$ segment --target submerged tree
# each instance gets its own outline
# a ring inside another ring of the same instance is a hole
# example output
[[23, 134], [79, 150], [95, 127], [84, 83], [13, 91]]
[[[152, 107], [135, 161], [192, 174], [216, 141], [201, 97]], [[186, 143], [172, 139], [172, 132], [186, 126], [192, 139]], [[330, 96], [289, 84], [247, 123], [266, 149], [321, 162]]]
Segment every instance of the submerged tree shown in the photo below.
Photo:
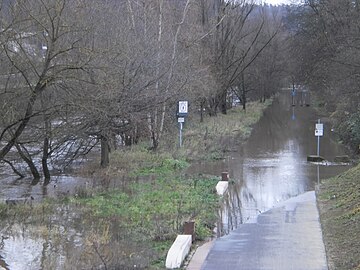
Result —
[[[1, 118], [2, 131], [0, 137], [2, 144], [0, 152], [0, 160], [4, 159], [15, 144], [35, 143], [43, 137], [44, 151], [42, 161], [44, 174], [48, 179], [49, 175], [47, 165], [48, 150], [50, 141], [50, 124], [52, 119], [56, 118], [56, 113], [63, 112], [64, 106], [61, 101], [67, 94], [67, 89], [60, 88], [65, 82], [75, 81], [82, 77], [90, 56], [83, 52], [84, 45], [81, 40], [88, 32], [80, 27], [75, 19], [81, 3], [69, 3], [65, 1], [56, 0], [47, 2], [39, 1], [16, 1], [7, 6], [7, 15], [2, 19], [3, 31], [1, 35], [1, 56], [3, 72], [2, 83], [4, 87], [1, 91], [3, 105], [5, 114]], [[37, 130], [41, 132], [33, 139], [32, 133]]]

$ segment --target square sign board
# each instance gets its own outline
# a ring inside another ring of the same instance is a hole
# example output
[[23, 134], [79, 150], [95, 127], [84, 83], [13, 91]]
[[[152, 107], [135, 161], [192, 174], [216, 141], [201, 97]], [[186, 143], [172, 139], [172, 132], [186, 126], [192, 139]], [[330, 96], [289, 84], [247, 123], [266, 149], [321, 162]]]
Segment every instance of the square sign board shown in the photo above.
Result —
[[322, 123], [318, 123], [317, 125], [316, 123], [315, 130], [315, 136], [323, 136], [323, 125]]
[[188, 114], [188, 101], [179, 101], [179, 105], [178, 112], [179, 114], [184, 115]]

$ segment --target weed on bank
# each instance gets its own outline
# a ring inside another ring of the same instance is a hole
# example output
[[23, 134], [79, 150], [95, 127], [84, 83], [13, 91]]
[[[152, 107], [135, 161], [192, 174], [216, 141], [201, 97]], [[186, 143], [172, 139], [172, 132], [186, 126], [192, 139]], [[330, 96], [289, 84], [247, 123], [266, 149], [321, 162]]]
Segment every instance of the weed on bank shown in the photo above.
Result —
[[318, 201], [324, 240], [328, 258], [329, 270], [360, 270], [360, 164], [356, 167], [346, 172], [330, 179], [324, 180], [320, 186], [318, 196]]

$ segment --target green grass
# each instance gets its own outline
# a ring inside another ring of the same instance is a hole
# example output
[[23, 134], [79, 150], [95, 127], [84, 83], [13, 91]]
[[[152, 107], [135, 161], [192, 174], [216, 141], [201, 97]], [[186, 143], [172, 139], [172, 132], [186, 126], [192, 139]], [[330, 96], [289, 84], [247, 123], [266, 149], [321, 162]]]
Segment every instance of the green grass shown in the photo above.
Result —
[[148, 245], [152, 250], [153, 257], [148, 269], [163, 269], [167, 253], [176, 235], [182, 233], [183, 224], [188, 221], [195, 221], [195, 230], [196, 240], [203, 240], [211, 236], [217, 220], [217, 210], [219, 207], [219, 199], [215, 191], [216, 184], [220, 178], [184, 178], [179, 175], [168, 174], [163, 177], [159, 177], [155, 180], [144, 182], [130, 184], [126, 193], [121, 190], [106, 191], [94, 194], [86, 194], [85, 192], [83, 197], [73, 197], [70, 201], [70, 205], [78, 207], [82, 212], [85, 223], [91, 223], [91, 221], [100, 220], [106, 223], [119, 224], [117, 231], [121, 231], [125, 235], [131, 235], [132, 241], [142, 243], [142, 245]]
[[163, 160], [159, 160], [148, 165], [133, 171], [131, 174], [136, 176], [137, 175], [141, 175], [143, 176], [155, 174], [156, 175], [165, 175], [173, 173], [175, 171], [180, 171], [188, 167], [189, 163], [183, 160], [180, 160], [168, 158], [164, 158]]
[[177, 233], [181, 232], [182, 226], [185, 221], [193, 220], [197, 220], [197, 239], [202, 240], [212, 234], [212, 230], [216, 221], [216, 210], [219, 206], [218, 202], [218, 198], [214, 192], [214, 188], [218, 180], [213, 178], [207, 179], [187, 179], [179, 177], [173, 178], [162, 178], [146, 183], [132, 183], [128, 194], [118, 190], [114, 190], [110, 192], [104, 192], [84, 198], [74, 198], [71, 202], [83, 206], [85, 210], [94, 218], [114, 218], [119, 219], [126, 228], [132, 231], [148, 236], [150, 240], [156, 241], [173, 239]]
[[325, 244], [329, 262], [330, 270], [335, 269], [339, 270], [360, 269], [360, 165], [336, 177], [326, 180], [321, 184], [318, 195], [318, 200]]

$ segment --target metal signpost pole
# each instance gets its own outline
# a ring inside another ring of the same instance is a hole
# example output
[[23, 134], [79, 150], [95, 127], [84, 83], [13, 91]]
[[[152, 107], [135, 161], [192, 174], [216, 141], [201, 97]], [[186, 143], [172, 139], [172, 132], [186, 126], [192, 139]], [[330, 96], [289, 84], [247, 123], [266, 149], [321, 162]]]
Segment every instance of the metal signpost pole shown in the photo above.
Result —
[[293, 88], [291, 93], [292, 99], [292, 106], [295, 106], [295, 99], [296, 93], [295, 86], [293, 83]]
[[[320, 137], [318, 134], [317, 139], [317, 156], [321, 155], [320, 154]], [[318, 124], [320, 124], [320, 119], [318, 119]]]
[[316, 125], [315, 126], [315, 136], [317, 136], [317, 156], [321, 155], [320, 154], [320, 137], [323, 136], [324, 132], [323, 129], [323, 125], [320, 121], [320, 119], [318, 119], [318, 121]]
[[179, 138], [179, 144], [181, 148], [182, 146], [182, 132], [183, 124], [181, 121], [180, 123]]
[[188, 101], [179, 101], [178, 106], [178, 112], [177, 114], [179, 126], [179, 144], [181, 148], [182, 146], [182, 134], [183, 124], [185, 121], [185, 117], [187, 116], [188, 112]]
[[320, 184], [320, 174], [319, 165], [317, 165], [317, 183]]

